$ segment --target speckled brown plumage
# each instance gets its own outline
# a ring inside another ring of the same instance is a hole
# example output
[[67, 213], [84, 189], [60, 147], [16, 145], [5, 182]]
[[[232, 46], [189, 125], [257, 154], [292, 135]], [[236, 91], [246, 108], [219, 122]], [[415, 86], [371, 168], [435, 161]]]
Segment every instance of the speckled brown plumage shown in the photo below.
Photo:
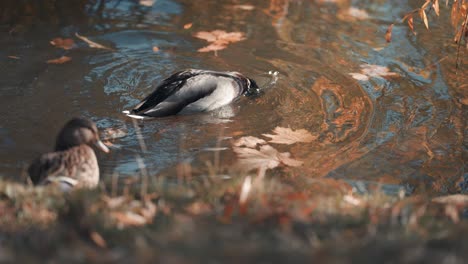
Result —
[[97, 128], [93, 122], [89, 120], [80, 118], [74, 118], [66, 124], [57, 137], [55, 152], [45, 153], [33, 161], [28, 169], [29, 176], [35, 185], [42, 184], [57, 183], [67, 185], [70, 187], [78, 187], [93, 188], [97, 186], [99, 182], [99, 168], [96, 156], [93, 149], [89, 145], [94, 144], [103, 151], [108, 152], [108, 150], [99, 139]]

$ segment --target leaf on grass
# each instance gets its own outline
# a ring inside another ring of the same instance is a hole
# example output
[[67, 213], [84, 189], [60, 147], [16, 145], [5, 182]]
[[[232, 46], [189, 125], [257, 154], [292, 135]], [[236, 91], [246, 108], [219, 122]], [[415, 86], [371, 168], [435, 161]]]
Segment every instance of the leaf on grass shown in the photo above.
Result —
[[204, 47], [198, 50], [200, 52], [205, 52], [221, 50], [226, 48], [229, 43], [233, 43], [241, 41], [245, 39], [244, 33], [240, 32], [228, 32], [221, 30], [215, 30], [210, 32], [203, 31], [195, 33], [194, 37], [198, 38], [203, 39], [209, 42], [213, 42], [208, 46]]
[[304, 129], [299, 129], [294, 131], [290, 128], [277, 127], [272, 131], [277, 134], [276, 135], [268, 134], [263, 134], [263, 136], [272, 138], [269, 142], [273, 143], [282, 144], [293, 144], [298, 142], [302, 142], [307, 143], [317, 139], [318, 135], [313, 135], [308, 131]]
[[60, 38], [55, 38], [50, 41], [50, 44], [56, 47], [61, 48], [67, 50], [69, 50], [75, 47], [75, 44], [73, 39], [67, 38], [66, 39]]
[[258, 145], [261, 145], [266, 144], [266, 141], [262, 139], [256, 137], [250, 136], [245, 136], [247, 137], [243, 137], [235, 141], [233, 145], [237, 147], [245, 146], [250, 148], [254, 148]]
[[50, 64], [62, 64], [72, 60], [72, 58], [67, 56], [62, 56], [62, 57], [55, 59], [47, 60], [47, 63]]
[[190, 29], [192, 27], [193, 23], [188, 23], [184, 25], [183, 28], [186, 29]]
[[290, 158], [290, 153], [288, 152], [280, 153], [274, 148], [269, 145], [262, 145], [259, 150], [250, 148], [233, 147], [234, 152], [238, 155], [239, 160], [239, 164], [248, 170], [260, 168], [264, 168], [271, 169], [277, 167], [281, 164], [294, 167], [301, 166], [304, 162]]
[[90, 46], [88, 47], [100, 49], [112, 50], [112, 49], [95, 42], [92, 41], [88, 38], [84, 36], [82, 36], [77, 33], [75, 33], [76, 38], [77, 37], [88, 44]]
[[391, 42], [392, 35], [392, 31], [394, 24], [391, 24], [387, 29], [385, 36], [385, 38], [388, 44], [389, 43]]

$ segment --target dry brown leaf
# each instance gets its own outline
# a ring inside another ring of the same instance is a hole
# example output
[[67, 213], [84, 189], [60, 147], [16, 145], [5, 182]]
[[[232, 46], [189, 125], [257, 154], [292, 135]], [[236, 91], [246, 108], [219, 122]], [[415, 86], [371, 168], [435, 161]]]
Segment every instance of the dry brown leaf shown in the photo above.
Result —
[[385, 38], [388, 44], [389, 43], [391, 42], [392, 35], [392, 31], [394, 24], [391, 24], [387, 29], [385, 36]]
[[272, 131], [277, 134], [276, 135], [268, 134], [263, 134], [263, 136], [271, 138], [270, 143], [285, 144], [293, 144], [299, 142], [309, 143], [317, 139], [318, 135], [313, 135], [308, 131], [304, 129], [299, 129], [294, 131], [290, 128], [277, 127]]
[[100, 234], [94, 231], [93, 230], [90, 234], [90, 237], [96, 245], [102, 248], [106, 248], [107, 246], [106, 242]]
[[153, 46], [152, 48], [153, 52], [158, 52], [160, 50], [157, 46]]
[[188, 23], [184, 25], [183, 28], [186, 29], [190, 29], [192, 27], [193, 23]]
[[112, 50], [112, 49], [95, 42], [92, 41], [87, 38], [87, 37], [79, 35], [78, 33], [75, 33], [75, 36], [87, 43], [90, 46], [88, 47], [100, 49]]
[[62, 57], [55, 59], [47, 60], [47, 63], [50, 64], [62, 64], [72, 60], [72, 58], [67, 56], [62, 56]]
[[250, 148], [233, 147], [234, 152], [238, 155], [239, 159], [239, 165], [244, 166], [244, 168], [248, 170], [260, 168], [264, 168], [271, 169], [277, 167], [281, 164], [289, 166], [300, 166], [303, 162], [290, 158], [290, 153], [287, 152], [283, 153], [278, 152], [277, 150], [269, 145], [262, 145], [259, 150]]
[[371, 77], [389, 77], [398, 76], [398, 74], [394, 72], [390, 72], [388, 68], [384, 66], [368, 64], [363, 64], [365, 65], [361, 65], [361, 73], [350, 73], [351, 76], [355, 79], [359, 80], [366, 81]]
[[358, 20], [364, 20], [369, 18], [369, 16], [367, 12], [365, 10], [354, 7], [350, 7], [347, 11], [347, 15], [348, 15]]
[[266, 144], [266, 141], [262, 139], [256, 137], [250, 136], [245, 136], [247, 137], [243, 137], [235, 141], [233, 145], [237, 147], [245, 146], [251, 148], [255, 148], [258, 144], [261, 145]]
[[221, 30], [215, 30], [210, 32], [203, 31], [195, 33], [194, 37], [198, 38], [203, 39], [209, 42], [213, 42], [211, 44], [198, 50], [200, 52], [205, 52], [216, 51], [221, 50], [226, 48], [229, 43], [239, 42], [240, 41], [245, 40], [244, 33], [240, 32], [228, 32]]
[[50, 41], [50, 44], [56, 47], [61, 48], [67, 50], [72, 49], [75, 45], [74, 40], [69, 38], [64, 39], [62, 38], [55, 38]]

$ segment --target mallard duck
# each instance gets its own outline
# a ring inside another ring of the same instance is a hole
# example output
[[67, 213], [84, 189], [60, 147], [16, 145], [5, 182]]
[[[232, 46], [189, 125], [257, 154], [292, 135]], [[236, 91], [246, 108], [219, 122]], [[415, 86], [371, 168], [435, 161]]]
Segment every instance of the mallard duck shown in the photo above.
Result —
[[154, 91], [145, 98], [130, 111], [123, 111], [129, 116], [135, 118], [142, 119], [146, 117], [160, 117], [184, 113], [210, 111], [221, 107], [227, 105], [242, 95], [249, 95], [258, 93], [259, 89], [255, 81], [237, 72], [223, 72], [204, 70], [190, 69], [178, 72], [165, 79], [162, 83], [157, 86]]
[[108, 153], [109, 149], [100, 141], [97, 128], [93, 121], [82, 118], [73, 118], [65, 124], [59, 133], [56, 139], [55, 151], [41, 155], [32, 162], [28, 169], [29, 177], [35, 185], [55, 184], [64, 189], [69, 189], [75, 187], [93, 188], [97, 186], [99, 181], [99, 169], [97, 159], [94, 151], [90, 146], [94, 145], [101, 150]]

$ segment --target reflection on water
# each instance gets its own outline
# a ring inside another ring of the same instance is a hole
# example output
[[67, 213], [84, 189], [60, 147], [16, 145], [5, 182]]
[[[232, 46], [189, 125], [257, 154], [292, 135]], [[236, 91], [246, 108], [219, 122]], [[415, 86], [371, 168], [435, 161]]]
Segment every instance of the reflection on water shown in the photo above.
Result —
[[[56, 131], [72, 116], [79, 115], [93, 118], [101, 129], [124, 129], [127, 134], [112, 141], [114, 152], [109, 156], [99, 156], [103, 177], [109, 177], [114, 171], [122, 175], [134, 175], [139, 169], [135, 156], [142, 155], [148, 171], [157, 174], [181, 161], [188, 162], [196, 168], [213, 159], [212, 148], [221, 149], [221, 160], [226, 167], [234, 163], [235, 157], [230, 149], [230, 139], [248, 135], [260, 136], [278, 126], [296, 129], [304, 128], [320, 135], [315, 142], [287, 147], [295, 158], [304, 161], [302, 168], [285, 168], [280, 171], [293, 175], [308, 175], [312, 178], [333, 177], [366, 184], [381, 182], [388, 186], [409, 185], [443, 192], [455, 190], [463, 175], [464, 106], [454, 102], [454, 83], [448, 85], [446, 80], [453, 77], [452, 65], [437, 63], [446, 51], [432, 48], [449, 39], [440, 39], [438, 43], [416, 41], [405, 26], [395, 25], [393, 43], [387, 44], [383, 36], [387, 26], [409, 6], [388, 4], [370, 5], [363, 0], [354, 6], [348, 1], [312, 1], [264, 0], [242, 6], [235, 1], [204, 1], [203, 5], [193, 1], [157, 1], [149, 6], [140, 5], [138, 1], [98, 1], [82, 10], [89, 19], [74, 24], [10, 34], [2, 29], [1, 52], [3, 57], [16, 56], [20, 58], [0, 61], [0, 69], [6, 73], [0, 84], [2, 111], [0, 134], [0, 175], [17, 179], [29, 161], [37, 154], [51, 149]], [[148, 151], [142, 154], [134, 124], [121, 111], [130, 108], [151, 91], [151, 86], [176, 71], [185, 68], [197, 68], [238, 71], [264, 84], [268, 83], [267, 71], [274, 70], [281, 72], [278, 82], [256, 98], [244, 98], [230, 106], [211, 113], [171, 117], [137, 123]], [[195, 32], [217, 30], [245, 33], [247, 39], [215, 53], [197, 53], [205, 42], [192, 37]], [[105, 45], [112, 47], [113, 51], [92, 49], [80, 44], [75, 50], [63, 51], [49, 46], [48, 41], [57, 36], [72, 37], [75, 31]], [[372, 75], [360, 80], [353, 79], [351, 73], [362, 72], [362, 65], [385, 66], [392, 76]], [[66, 54], [72, 58], [71, 62], [61, 65], [46, 65], [45, 60]], [[431, 34], [422, 32], [420, 38]]]

